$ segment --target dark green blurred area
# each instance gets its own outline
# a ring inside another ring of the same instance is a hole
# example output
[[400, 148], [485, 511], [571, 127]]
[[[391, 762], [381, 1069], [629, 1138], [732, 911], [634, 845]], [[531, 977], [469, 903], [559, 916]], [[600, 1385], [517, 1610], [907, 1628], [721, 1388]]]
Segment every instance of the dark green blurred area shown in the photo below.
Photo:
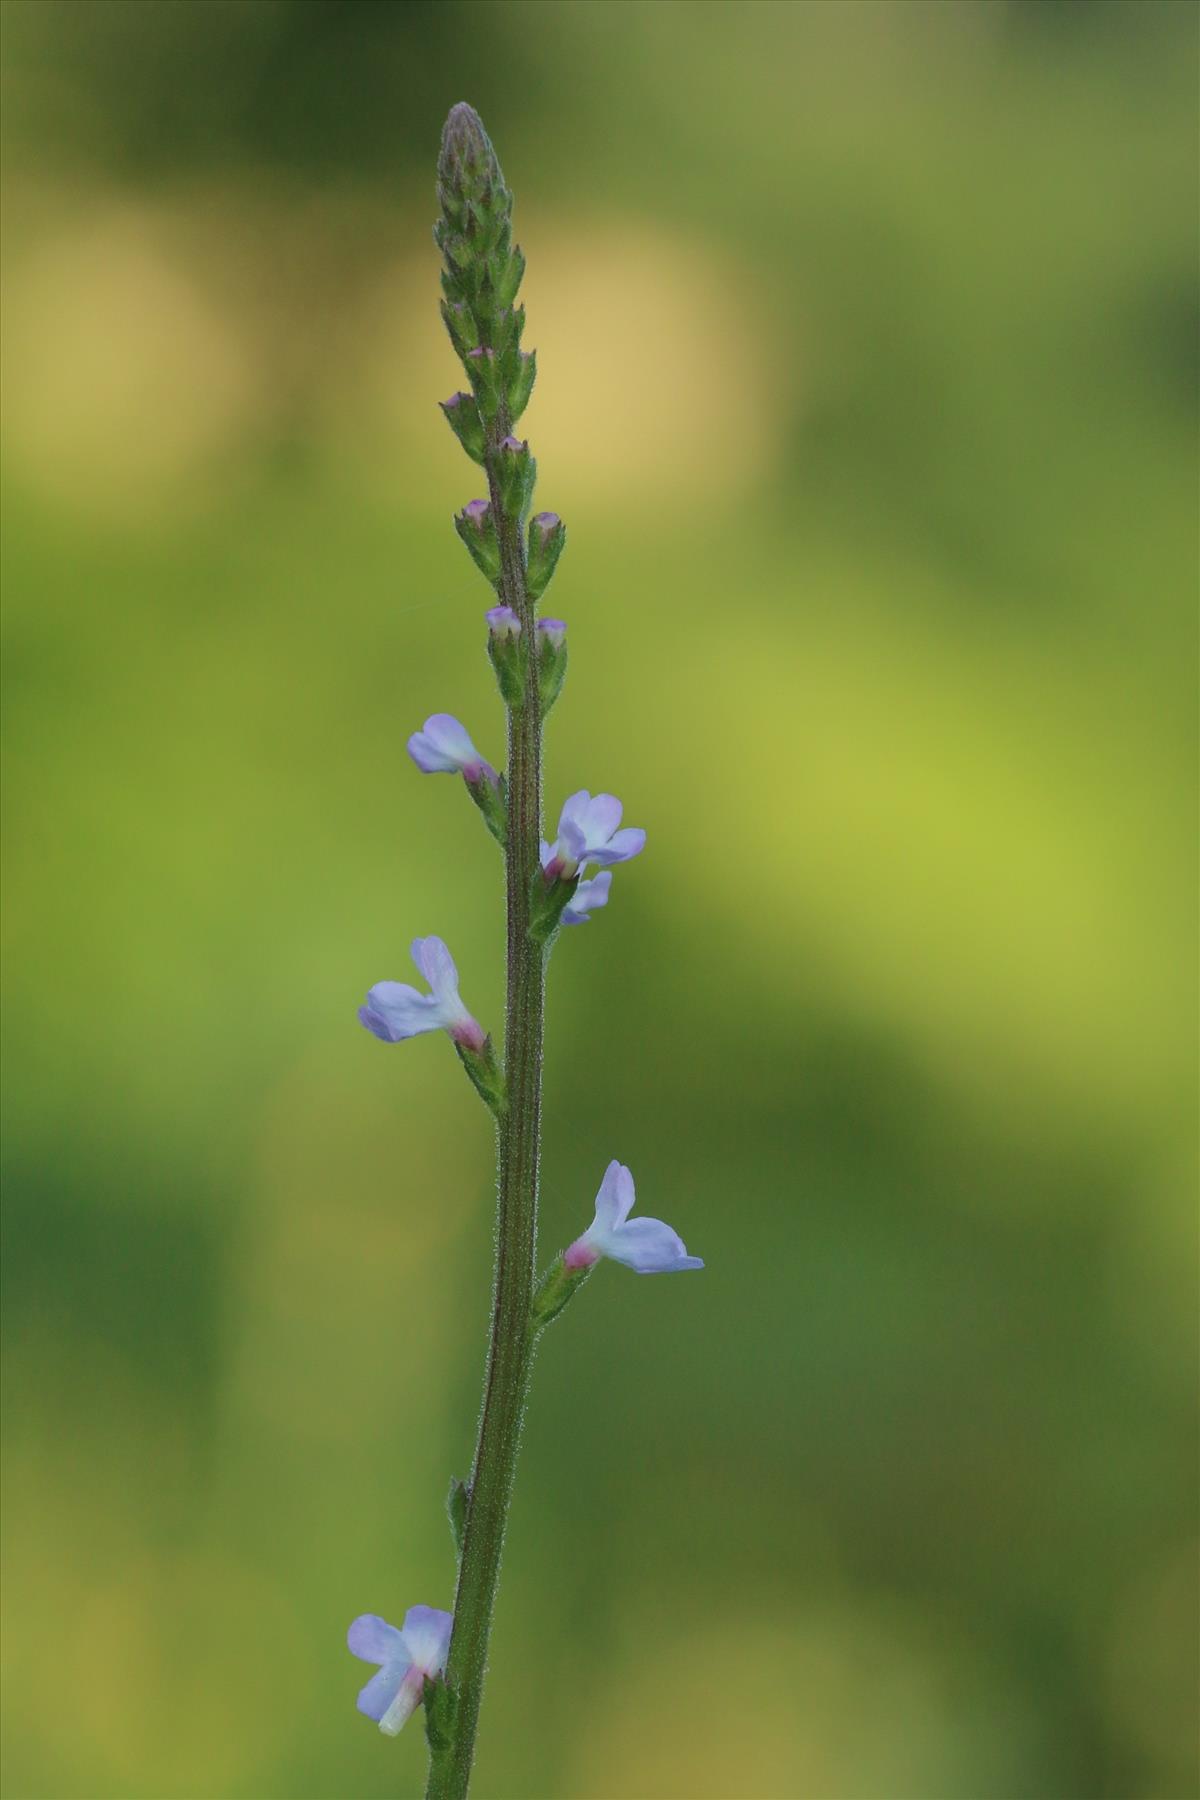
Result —
[[457, 384], [437, 319], [432, 174], [442, 116], [461, 97], [480, 107], [514, 186], [541, 383], [527, 417], [542, 486], [572, 534], [549, 604], [571, 624], [572, 674], [549, 731], [547, 810], [578, 786], [616, 790], [650, 842], [601, 917], [555, 951], [547, 1057], [546, 1255], [581, 1230], [610, 1156], [708, 1264], [703, 1276], [655, 1283], [609, 1266], [547, 1339], [539, 1363], [500, 1598], [476, 1787], [479, 1800], [1174, 1800], [1197, 1792], [1195, 1028], [1196, 10], [1184, 4], [427, 4], [5, 0], [4, 43], [7, 814], [5, 1791], [16, 1800], [315, 1800], [421, 1792], [421, 1730], [389, 1743], [355, 1714], [349, 1619], [453, 1597], [443, 1492], [471, 1455], [491, 1272], [490, 1131], [442, 1039], [384, 1050], [353, 1019], [370, 981], [406, 977], [411, 936], [445, 935], [479, 1017], [501, 1022], [501, 888], [495, 851], [455, 783], [419, 780], [402, 747], [427, 712], [453, 710], [498, 760], [502, 720], [481, 645], [487, 596], [449, 527], [473, 480], [433, 404]]

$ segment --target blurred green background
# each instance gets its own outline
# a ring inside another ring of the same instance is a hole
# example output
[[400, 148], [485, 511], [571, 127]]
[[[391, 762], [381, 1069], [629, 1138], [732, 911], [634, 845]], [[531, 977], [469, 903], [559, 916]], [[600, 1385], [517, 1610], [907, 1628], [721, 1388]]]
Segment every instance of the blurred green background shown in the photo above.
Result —
[[502, 718], [483, 651], [484, 590], [449, 526], [478, 485], [435, 409], [459, 378], [438, 321], [432, 173], [442, 116], [461, 97], [481, 108], [514, 189], [541, 380], [525, 424], [571, 541], [549, 604], [570, 621], [572, 674], [548, 735], [547, 810], [578, 786], [616, 790], [650, 842], [598, 921], [561, 941], [551, 970], [543, 1243], [547, 1254], [581, 1230], [610, 1156], [708, 1263], [703, 1277], [645, 1282], [609, 1266], [543, 1346], [506, 1557], [475, 1790], [482, 1800], [1173, 1800], [1196, 1791], [1195, 642], [1196, 10], [1185, 4], [427, 4], [5, 0], [4, 47], [7, 818], [6, 1783], [13, 1800], [330, 1800], [421, 1792], [421, 1728], [389, 1743], [356, 1714], [347, 1621], [453, 1596], [443, 1491], [470, 1463], [491, 1274], [491, 1133], [443, 1040], [384, 1050], [353, 1016], [370, 981], [406, 977], [412, 935], [444, 934], [480, 1018], [502, 1018], [498, 858], [457, 786], [416, 778], [403, 743], [430, 710], [455, 711], [498, 760]]

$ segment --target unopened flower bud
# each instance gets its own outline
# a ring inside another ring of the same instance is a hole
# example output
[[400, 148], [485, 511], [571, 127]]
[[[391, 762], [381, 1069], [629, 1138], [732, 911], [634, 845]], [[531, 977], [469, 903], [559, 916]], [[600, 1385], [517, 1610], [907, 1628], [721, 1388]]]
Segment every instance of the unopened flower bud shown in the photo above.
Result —
[[498, 311], [495, 317], [493, 343], [498, 355], [518, 351], [525, 320], [525, 309], [523, 304], [517, 307], [509, 306]]
[[481, 572], [489, 582], [494, 584], [500, 576], [500, 550], [489, 501], [485, 499], [475, 499], [467, 504], [454, 518], [455, 528]]
[[565, 543], [565, 527], [558, 515], [552, 512], [540, 512], [530, 521], [527, 544], [527, 588], [531, 598], [537, 599], [544, 593], [550, 582]]
[[528, 442], [509, 435], [500, 444], [499, 477], [502, 498], [506, 515], [520, 520], [527, 509], [536, 479], [536, 463], [529, 450]]
[[479, 464], [484, 463], [485, 445], [485, 433], [482, 419], [475, 400], [472, 395], [460, 391], [451, 396], [447, 401], [439, 403], [453, 432], [468, 455]]
[[496, 284], [496, 304], [502, 308], [511, 306], [518, 290], [525, 270], [525, 258], [519, 246], [512, 246], [504, 265], [497, 271]]
[[536, 376], [536, 351], [520, 351], [517, 356], [515, 368], [507, 385], [506, 397], [510, 416], [514, 423], [519, 419], [527, 407], [533, 388]]
[[464, 302], [445, 300], [441, 304], [441, 315], [452, 344], [459, 357], [465, 360], [476, 341], [477, 330], [470, 310]]
[[465, 200], [486, 198], [491, 192], [505, 192], [504, 178], [497, 157], [478, 113], [467, 102], [459, 102], [451, 110], [444, 124], [438, 164], [438, 194], [444, 208], [450, 212]]
[[494, 349], [477, 345], [467, 351], [464, 359], [481, 412], [490, 417], [494, 410], [496, 397], [496, 361]]
[[521, 620], [511, 607], [501, 604], [490, 609], [485, 615], [489, 627], [488, 654], [494, 668], [502, 697], [509, 706], [520, 704], [524, 693], [526, 652], [522, 640]]
[[497, 639], [516, 636], [521, 630], [521, 624], [515, 610], [503, 603], [488, 610], [485, 615], [492, 638]]
[[566, 626], [564, 620], [542, 619], [537, 625], [538, 657], [538, 683], [542, 717], [544, 718], [556, 700], [563, 684], [567, 665]]
[[452, 108], [444, 128], [438, 167], [438, 194], [442, 213], [433, 233], [443, 255], [444, 318], [456, 351], [465, 363], [485, 423], [491, 426], [512, 392], [524, 386], [520, 339], [525, 314], [515, 303], [524, 270], [524, 257], [511, 241], [512, 197], [478, 113], [464, 102]]

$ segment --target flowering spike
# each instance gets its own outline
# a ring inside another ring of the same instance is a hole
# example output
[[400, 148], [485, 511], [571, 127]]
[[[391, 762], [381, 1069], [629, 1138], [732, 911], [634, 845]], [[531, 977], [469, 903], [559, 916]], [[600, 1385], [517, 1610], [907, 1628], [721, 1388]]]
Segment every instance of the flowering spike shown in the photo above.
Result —
[[438, 196], [442, 212], [434, 233], [444, 259], [443, 286], [448, 306], [465, 308], [474, 326], [471, 337], [460, 314], [447, 320], [456, 349], [464, 359], [485, 426], [498, 422], [503, 408], [510, 414], [499, 435], [517, 415], [509, 403], [529, 381], [519, 343], [524, 313], [514, 305], [524, 270], [524, 258], [511, 239], [512, 198], [492, 146], [477, 114], [465, 103], [458, 104], [446, 120], [438, 166]]
[[526, 313], [517, 296], [526, 263], [512, 236], [512, 199], [490, 140], [475, 110], [460, 102], [446, 121], [438, 164], [436, 240], [442, 253], [442, 317], [469, 384], [441, 406], [466, 453], [486, 471], [488, 497], [470, 501], [455, 517], [455, 529], [495, 593], [487, 614], [488, 649], [508, 711], [509, 783], [481, 757], [464, 726], [450, 714], [432, 714], [409, 741], [409, 753], [422, 772], [460, 772], [504, 849], [508, 960], [503, 1071], [487, 1034], [462, 1003], [454, 961], [440, 938], [416, 939], [412, 955], [430, 990], [377, 982], [359, 1013], [364, 1026], [387, 1043], [443, 1029], [498, 1123], [497, 1260], [485, 1391], [470, 1487], [452, 1482], [447, 1508], [460, 1568], [454, 1615], [412, 1608], [401, 1632], [371, 1614], [351, 1626], [350, 1648], [380, 1666], [358, 1704], [392, 1733], [422, 1701], [431, 1756], [429, 1795], [466, 1797], [487, 1661], [489, 1635], [535, 1339], [607, 1255], [645, 1273], [702, 1266], [663, 1221], [629, 1218], [634, 1192], [628, 1170], [613, 1162], [604, 1178], [592, 1224], [535, 1284], [546, 952], [560, 925], [579, 925], [608, 903], [614, 866], [641, 853], [645, 832], [621, 826], [622, 804], [612, 795], [579, 790], [564, 803], [553, 843], [540, 842], [544, 718], [562, 688], [567, 652], [567, 629], [560, 619], [537, 620], [536, 605], [551, 581], [566, 538], [558, 515], [541, 511], [528, 524], [537, 467], [518, 426], [535, 381], [536, 356], [522, 348]]

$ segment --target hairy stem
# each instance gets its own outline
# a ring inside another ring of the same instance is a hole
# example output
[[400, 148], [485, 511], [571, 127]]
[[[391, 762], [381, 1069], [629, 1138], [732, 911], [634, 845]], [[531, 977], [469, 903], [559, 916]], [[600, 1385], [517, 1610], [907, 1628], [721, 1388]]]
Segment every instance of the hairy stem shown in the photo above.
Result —
[[506, 856], [507, 912], [507, 984], [505, 1058], [508, 1105], [498, 1131], [498, 1244], [492, 1321], [483, 1406], [471, 1483], [446, 1678], [455, 1702], [450, 1742], [431, 1762], [427, 1800], [462, 1800], [468, 1789], [507, 1514], [512, 1492], [531, 1360], [529, 1324], [535, 1269], [545, 951], [529, 934], [531, 886], [539, 863], [541, 779], [541, 725], [532, 603], [526, 591], [520, 521], [503, 511], [497, 473], [498, 445], [509, 429], [503, 416], [489, 427], [487, 468], [502, 557], [501, 599], [518, 613], [529, 649], [524, 698], [509, 708], [508, 821]]

